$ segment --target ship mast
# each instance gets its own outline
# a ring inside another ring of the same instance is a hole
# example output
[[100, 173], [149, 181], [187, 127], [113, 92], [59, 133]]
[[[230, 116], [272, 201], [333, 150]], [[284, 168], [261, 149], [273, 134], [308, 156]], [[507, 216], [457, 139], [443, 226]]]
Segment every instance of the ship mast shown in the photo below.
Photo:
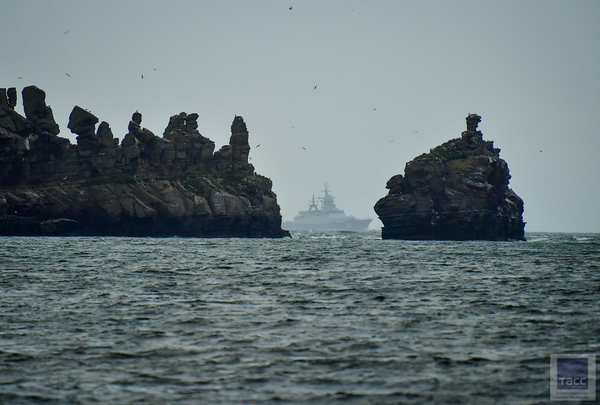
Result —
[[324, 197], [321, 197], [322, 203], [322, 210], [328, 212], [337, 212], [339, 211], [344, 212], [342, 211], [337, 209], [334, 202], [334, 197], [329, 194], [328, 185], [326, 182], [324, 186], [326, 188], [325, 189], [321, 191], [325, 193]]
[[309, 210], [307, 211], [312, 211], [314, 209], [315, 211], [319, 211], [317, 203], [315, 200], [314, 194], [313, 193], [312, 200], [313, 201], [309, 201]]

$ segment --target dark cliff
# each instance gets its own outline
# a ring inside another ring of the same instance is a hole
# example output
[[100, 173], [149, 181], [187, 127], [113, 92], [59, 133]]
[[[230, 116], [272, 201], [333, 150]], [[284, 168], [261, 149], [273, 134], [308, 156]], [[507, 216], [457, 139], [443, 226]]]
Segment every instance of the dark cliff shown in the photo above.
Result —
[[280, 210], [270, 180], [255, 173], [249, 159], [248, 131], [242, 117], [236, 116], [232, 124], [230, 143], [215, 152], [215, 143], [198, 132], [198, 114], [181, 113], [171, 117], [162, 138], [141, 127], [142, 114], [134, 113], [125, 136], [120, 145], [107, 122], [101, 122], [97, 129], [98, 118], [88, 111], [76, 106], [70, 114], [68, 128], [77, 135], [77, 144], [73, 146], [68, 139], [59, 137], [59, 128], [45, 99], [45, 93], [33, 85], [22, 91], [25, 118], [13, 110], [17, 103], [16, 89], [0, 89], [0, 235], [88, 235], [231, 237], [282, 237], [290, 234], [281, 228]]
[[451, 140], [414, 159], [406, 164], [404, 175], [395, 175], [387, 183], [388, 195], [377, 202], [374, 209], [384, 225], [381, 238], [388, 239], [433, 240], [524, 240], [523, 201], [508, 187], [510, 176], [507, 163], [499, 157], [500, 149], [494, 148], [492, 141], [485, 141], [477, 126], [481, 117], [471, 113], [467, 118], [467, 131], [463, 132], [461, 138]]

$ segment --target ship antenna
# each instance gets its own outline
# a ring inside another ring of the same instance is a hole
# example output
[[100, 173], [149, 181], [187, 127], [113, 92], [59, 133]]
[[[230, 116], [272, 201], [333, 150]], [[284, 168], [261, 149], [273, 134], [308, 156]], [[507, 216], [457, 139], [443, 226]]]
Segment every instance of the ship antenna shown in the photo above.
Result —
[[312, 210], [314, 207], [315, 211], [318, 211], [318, 207], [315, 200], [314, 194], [313, 193], [312, 199], [313, 200], [308, 203], [310, 204], [309, 211], [313, 211]]

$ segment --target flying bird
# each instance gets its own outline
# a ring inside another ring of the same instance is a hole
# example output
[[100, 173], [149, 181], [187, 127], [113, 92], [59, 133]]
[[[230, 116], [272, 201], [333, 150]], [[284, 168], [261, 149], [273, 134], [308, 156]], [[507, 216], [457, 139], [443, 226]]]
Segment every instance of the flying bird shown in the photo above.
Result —
[[317, 86], [318, 85], [315, 85], [313, 90], [316, 90]]
[[290, 5], [289, 10], [292, 10], [292, 6], [291, 7]]
[[259, 144], [255, 147], [257, 148], [260, 147], [261, 144]]
[[64, 74], [67, 75], [69, 77], [71, 77], [71, 75], [67, 73]]
[[143, 79], [144, 78], [142, 73], [141, 78]]
[[18, 77], [18, 79], [22, 79], [24, 77]]
[[301, 148], [304, 150], [306, 150], [306, 148], [304, 147]]
[[67, 34], [69, 31], [68, 29], [67, 31], [65, 31], [63, 35]]

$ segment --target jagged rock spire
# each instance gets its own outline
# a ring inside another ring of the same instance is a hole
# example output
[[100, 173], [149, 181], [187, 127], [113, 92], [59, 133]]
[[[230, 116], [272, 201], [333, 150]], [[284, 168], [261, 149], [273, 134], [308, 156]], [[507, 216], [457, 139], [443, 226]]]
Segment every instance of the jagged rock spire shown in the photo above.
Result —
[[236, 115], [231, 126], [231, 131], [230, 144], [232, 152], [233, 167], [235, 171], [253, 171], [253, 167], [248, 163], [250, 147], [248, 140], [249, 138], [249, 134], [245, 123], [242, 117]]
[[[23, 89], [22, 93], [24, 110], [26, 118], [33, 122], [38, 127], [42, 130], [54, 135], [60, 134], [59, 125], [55, 122], [51, 108], [45, 104], [46, 93], [35, 86], [28, 86]], [[16, 93], [14, 99], [14, 104], [16, 104]], [[10, 96], [9, 98], [9, 107], [10, 105]]]
[[481, 120], [481, 116], [480, 116], [476, 114], [470, 114], [466, 117], [467, 131], [474, 132], [477, 130], [478, 125]]

